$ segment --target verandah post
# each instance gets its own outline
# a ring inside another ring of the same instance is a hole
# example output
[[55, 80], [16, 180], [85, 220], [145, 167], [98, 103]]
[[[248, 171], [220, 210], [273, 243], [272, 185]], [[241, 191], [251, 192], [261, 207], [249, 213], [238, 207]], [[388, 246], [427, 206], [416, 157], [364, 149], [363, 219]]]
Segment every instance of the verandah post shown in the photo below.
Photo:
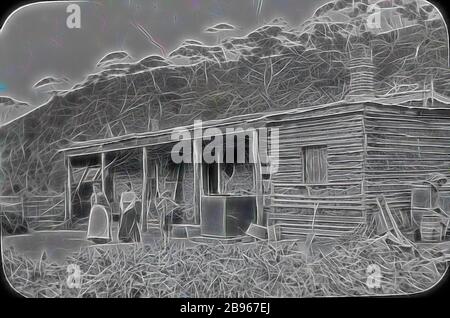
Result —
[[257, 224], [263, 226], [264, 224], [264, 216], [263, 212], [264, 208], [263, 185], [262, 174], [262, 170], [259, 152], [259, 135], [256, 129], [253, 131], [252, 142], [252, 157], [254, 162], [253, 167], [254, 165], [254, 182], [256, 198], [257, 220]]
[[106, 179], [107, 175], [106, 166], [106, 153], [101, 153], [101, 186], [103, 194], [107, 195], [106, 194]]
[[200, 224], [201, 205], [201, 201], [203, 194], [203, 184], [202, 161], [202, 138], [198, 138], [193, 140], [193, 156], [194, 178], [194, 220], [196, 225]]
[[65, 216], [64, 218], [66, 222], [70, 220], [72, 217], [72, 186], [71, 188], [72, 182], [72, 169], [70, 157], [66, 157], [65, 159], [65, 163], [67, 172], [67, 178], [65, 188]]
[[143, 171], [142, 176], [143, 174], [142, 191], [142, 196], [141, 201], [142, 205], [141, 214], [141, 231], [146, 233], [147, 229], [147, 224], [148, 202], [148, 151], [146, 147], [142, 147], [142, 163]]

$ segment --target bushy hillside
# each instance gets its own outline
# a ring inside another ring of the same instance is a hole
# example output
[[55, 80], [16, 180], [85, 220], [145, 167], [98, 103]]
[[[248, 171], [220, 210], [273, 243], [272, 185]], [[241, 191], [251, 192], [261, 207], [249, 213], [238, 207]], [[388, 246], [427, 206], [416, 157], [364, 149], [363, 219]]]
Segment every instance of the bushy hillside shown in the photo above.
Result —
[[[146, 131], [150, 130], [150, 119], [159, 120], [161, 129], [190, 123], [195, 119], [223, 118], [232, 115], [311, 106], [341, 100], [347, 94], [350, 81], [348, 63], [353, 45], [362, 43], [370, 49], [376, 69], [376, 91], [378, 95], [401, 91], [427, 88], [433, 83], [435, 89], [444, 94], [449, 88], [447, 30], [437, 11], [425, 1], [401, 0], [377, 2], [380, 9], [381, 22], [378, 28], [367, 28], [367, 19], [372, 12], [369, 1], [337, 0], [319, 8], [312, 17], [301, 26], [291, 26], [282, 19], [277, 19], [241, 37], [224, 38], [216, 46], [207, 46], [195, 40], [187, 40], [167, 57], [150, 56], [139, 61], [132, 61], [126, 52], [113, 52], [100, 61], [95, 72], [69, 90], [57, 92], [51, 100], [30, 114], [0, 129], [1, 154], [2, 192], [6, 194], [28, 191], [35, 193], [62, 192], [65, 177], [62, 157], [55, 152], [73, 141], [80, 141]], [[225, 32], [234, 26], [218, 24], [215, 28], [216, 33]]]

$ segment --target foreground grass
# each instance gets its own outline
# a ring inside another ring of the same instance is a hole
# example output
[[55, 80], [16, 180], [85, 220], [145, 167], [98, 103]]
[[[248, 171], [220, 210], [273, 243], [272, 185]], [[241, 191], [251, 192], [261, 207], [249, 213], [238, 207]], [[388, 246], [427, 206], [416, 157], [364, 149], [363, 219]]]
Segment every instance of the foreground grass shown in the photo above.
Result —
[[[287, 242], [272, 244], [265, 242], [228, 245], [187, 245], [182, 242], [173, 242], [164, 251], [159, 243], [147, 246], [134, 245], [86, 248], [67, 258], [65, 265], [50, 264], [44, 257], [40, 260], [30, 260], [10, 249], [3, 252], [4, 269], [12, 286], [23, 295], [30, 297], [299, 297], [410, 294], [427, 290], [439, 281], [447, 268], [442, 254], [433, 248], [422, 250], [394, 245], [385, 238], [369, 239], [359, 236], [341, 238], [330, 253], [325, 256], [312, 246], [305, 248], [301, 242]], [[69, 288], [67, 284], [67, 264], [77, 264], [81, 270], [81, 288]], [[370, 288], [367, 283], [371, 272], [369, 265], [378, 265], [382, 276], [379, 288]]]

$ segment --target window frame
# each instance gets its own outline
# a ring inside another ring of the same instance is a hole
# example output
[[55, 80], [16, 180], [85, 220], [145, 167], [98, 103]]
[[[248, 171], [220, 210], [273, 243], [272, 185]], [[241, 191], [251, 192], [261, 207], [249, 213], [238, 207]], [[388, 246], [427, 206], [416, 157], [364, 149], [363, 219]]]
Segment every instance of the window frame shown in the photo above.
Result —
[[[328, 158], [328, 146], [326, 145], [316, 144], [318, 145], [313, 145], [303, 146], [301, 150], [302, 162], [302, 170], [303, 184], [308, 185], [321, 185], [328, 184], [328, 177], [329, 177], [328, 173], [329, 169]], [[310, 176], [307, 173], [307, 150], [310, 150], [316, 148], [324, 150], [325, 152], [324, 158], [325, 162], [324, 166], [326, 170], [324, 172], [324, 180], [318, 180], [320, 181], [315, 180], [312, 182], [307, 180], [307, 175]]]

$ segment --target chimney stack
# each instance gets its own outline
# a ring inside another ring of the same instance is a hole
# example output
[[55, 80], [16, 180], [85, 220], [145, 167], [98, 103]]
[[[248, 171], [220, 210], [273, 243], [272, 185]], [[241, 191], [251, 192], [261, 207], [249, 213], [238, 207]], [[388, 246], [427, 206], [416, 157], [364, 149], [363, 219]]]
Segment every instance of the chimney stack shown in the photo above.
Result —
[[348, 68], [351, 76], [349, 91], [345, 99], [354, 100], [367, 100], [375, 97], [374, 90], [374, 81], [375, 67], [373, 63], [371, 51], [369, 45], [358, 43], [352, 45], [350, 52], [350, 60], [348, 64]]

